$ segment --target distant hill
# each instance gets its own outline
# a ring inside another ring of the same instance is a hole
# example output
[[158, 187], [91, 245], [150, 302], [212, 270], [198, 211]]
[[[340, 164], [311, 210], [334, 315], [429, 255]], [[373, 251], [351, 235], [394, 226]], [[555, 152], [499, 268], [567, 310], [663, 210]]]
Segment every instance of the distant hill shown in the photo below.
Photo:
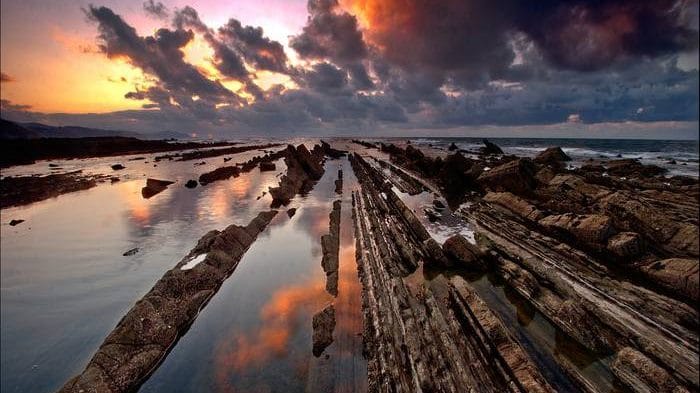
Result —
[[0, 118], [0, 139], [23, 139], [40, 138], [41, 134], [36, 131], [28, 129], [16, 123]]
[[141, 133], [130, 131], [109, 130], [96, 128], [91, 128], [76, 126], [52, 126], [40, 123], [17, 123], [0, 118], [0, 139], [24, 139], [47, 138], [74, 138], [97, 137], [130, 137], [142, 139], [189, 139], [189, 135], [173, 131], [161, 131], [153, 133]]

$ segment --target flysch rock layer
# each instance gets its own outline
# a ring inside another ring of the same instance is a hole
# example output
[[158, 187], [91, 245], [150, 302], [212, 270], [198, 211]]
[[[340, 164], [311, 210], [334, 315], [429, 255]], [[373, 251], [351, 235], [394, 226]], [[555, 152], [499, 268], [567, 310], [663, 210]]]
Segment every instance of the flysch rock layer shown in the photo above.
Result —
[[453, 392], [548, 392], [553, 391], [520, 347], [508, 334], [500, 322], [470, 288], [463, 283], [453, 283], [441, 276], [425, 282], [421, 273], [422, 265], [446, 260], [439, 245], [431, 238], [411, 211], [404, 206], [391, 190], [390, 185], [380, 181], [378, 173], [359, 156], [354, 156], [350, 161], [362, 187], [361, 191], [353, 193], [353, 212], [356, 242], [356, 255], [362, 287], [363, 336], [368, 362], [368, 383], [370, 392], [403, 391], [407, 392], [430, 391]]
[[327, 292], [334, 296], [338, 296], [338, 282], [340, 226], [341, 201], [337, 200], [333, 202], [333, 207], [329, 217], [329, 234], [321, 236], [322, 256], [321, 265], [326, 275], [326, 288]]
[[[453, 200], [466, 202], [456, 215], [473, 227], [479, 250], [485, 251], [488, 267], [567, 335], [600, 356], [616, 356], [611, 368], [620, 383], [633, 391], [698, 391], [698, 311], [695, 305], [698, 298], [698, 180], [680, 176], [662, 177], [663, 169], [633, 160], [605, 160], [569, 170], [561, 162], [567, 158], [556, 149], [548, 149], [532, 160], [509, 156], [496, 158], [483, 156], [471, 163], [471, 167], [491, 167], [460, 193], [450, 195]], [[453, 180], [444, 177], [447, 171], [435, 171], [458, 152], [439, 159], [415, 151], [413, 147], [383, 146], [393, 162], [439, 186], [441, 194], [451, 192], [446, 186]], [[448, 244], [446, 250], [450, 257], [468, 261], [473, 259], [457, 239]], [[572, 376], [585, 385], [581, 374]], [[468, 166], [462, 178], [469, 179]]]
[[295, 194], [307, 191], [312, 186], [314, 182], [320, 179], [324, 172], [323, 162], [324, 156], [323, 149], [317, 144], [311, 152], [302, 144], [296, 147], [289, 145], [285, 151], [284, 156], [285, 162], [287, 166], [287, 173], [282, 177], [278, 186], [269, 188], [269, 191], [273, 198], [272, 206], [277, 206], [286, 205]]
[[[136, 303], [111, 332], [81, 374], [68, 381], [59, 391], [75, 393], [98, 392], [133, 392], [157, 367], [180, 337], [185, 333], [200, 311], [217, 291], [225, 279], [233, 273], [243, 255], [276, 214], [277, 210], [260, 212], [247, 226], [232, 225], [221, 231], [213, 230], [204, 235], [186, 257], [164, 275], [144, 297]], [[191, 267], [193, 259], [206, 254], [201, 262]]]

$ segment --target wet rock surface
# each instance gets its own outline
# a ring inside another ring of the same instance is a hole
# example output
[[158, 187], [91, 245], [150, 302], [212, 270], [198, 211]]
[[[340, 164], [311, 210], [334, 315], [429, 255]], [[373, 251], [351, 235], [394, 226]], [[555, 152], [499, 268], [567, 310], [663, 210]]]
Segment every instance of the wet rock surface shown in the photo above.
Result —
[[312, 322], [313, 334], [312, 338], [313, 346], [312, 352], [315, 357], [319, 357], [323, 352], [333, 341], [333, 334], [336, 324], [335, 309], [332, 303], [314, 316]]
[[340, 236], [340, 219], [341, 201], [338, 200], [333, 202], [333, 207], [329, 217], [329, 234], [321, 236], [322, 258], [321, 264], [326, 276], [326, 288], [327, 292], [334, 296], [338, 296], [338, 279]]
[[[459, 288], [442, 277], [423, 282], [418, 269], [446, 258], [441, 252], [441, 246], [431, 247], [431, 238], [409, 209], [402, 204], [387, 184], [379, 180], [378, 173], [359, 156], [354, 156], [352, 164], [363, 190], [353, 193], [357, 261], [362, 284], [363, 334], [368, 362], [369, 391], [448, 391], [503, 392], [548, 391], [552, 390], [516, 343], [506, 334], [498, 321], [468, 288]], [[465, 251], [455, 245], [454, 250]]]
[[148, 199], [152, 197], [165, 190], [170, 184], [174, 184], [174, 181], [163, 180], [148, 178], [145, 185], [141, 191], [143, 198]]
[[262, 144], [242, 146], [235, 146], [223, 148], [211, 149], [200, 149], [193, 151], [173, 154], [158, 156], [154, 159], [158, 161], [166, 159], [172, 160], [175, 159], [179, 161], [197, 160], [205, 158], [214, 157], [224, 155], [231, 155], [253, 150], [258, 150], [267, 149], [280, 146], [280, 144], [274, 143], [270, 143], [268, 144]]
[[481, 251], [477, 246], [472, 244], [461, 235], [454, 235], [446, 240], [442, 247], [445, 253], [454, 263], [470, 269], [477, 270], [486, 268], [486, 262]]
[[[135, 391], [148, 375], [152, 373], [175, 343], [188, 329], [200, 310], [216, 292], [223, 282], [235, 269], [242, 256], [275, 215], [276, 211], [262, 212], [245, 227], [232, 225], [221, 231], [213, 230], [202, 237], [188, 255], [164, 275], [144, 297], [136, 303], [111, 332], [81, 374], [68, 381], [59, 392], [123, 392]], [[189, 269], [182, 268], [199, 254], [206, 254], [205, 260]]]
[[29, 176], [5, 177], [0, 180], [0, 208], [29, 204], [61, 195], [67, 193], [89, 189], [98, 185], [98, 182], [103, 180], [107, 177], [99, 175], [84, 175], [81, 170], [62, 174], [54, 174], [43, 176]]
[[324, 172], [323, 163], [323, 151], [317, 144], [313, 152], [311, 152], [302, 144], [296, 147], [289, 145], [284, 151], [284, 157], [287, 168], [286, 174], [282, 176], [278, 187], [270, 187], [269, 191], [273, 198], [272, 206], [286, 205], [295, 194], [304, 192], [312, 187], [315, 181], [319, 180]]
[[500, 155], [504, 154], [504, 153], [500, 147], [486, 139], [483, 140], [484, 147], [480, 148], [480, 153], [486, 155]]
[[232, 177], [237, 177], [242, 173], [250, 172], [254, 168], [259, 166], [261, 171], [276, 170], [274, 162], [281, 158], [284, 154], [284, 150], [279, 152], [269, 153], [263, 156], [256, 156], [246, 162], [240, 163], [230, 166], [226, 166], [220, 167], [212, 171], [201, 174], [199, 178], [199, 181], [203, 186], [216, 181], [226, 180]]
[[[663, 177], [663, 169], [627, 159], [597, 161], [576, 169], [567, 169], [564, 164], [566, 157], [559, 149], [547, 149], [534, 159], [484, 156], [472, 162], [473, 167], [491, 167], [450, 199], [467, 201], [456, 215], [475, 229], [475, 236], [488, 270], [500, 278], [557, 327], [568, 340], [574, 340], [599, 357], [616, 356], [610, 368], [616, 384], [632, 391], [698, 391], [698, 385], [698, 288], [698, 180], [693, 178]], [[413, 148], [384, 145], [384, 150], [396, 165], [413, 175], [444, 186], [456, 175], [434, 170], [438, 158], [428, 158]], [[450, 239], [443, 249], [450, 260], [473, 260], [460, 239]], [[584, 392], [592, 389], [583, 375], [569, 364], [561, 363]], [[367, 201], [367, 206], [382, 205], [374, 198]]]

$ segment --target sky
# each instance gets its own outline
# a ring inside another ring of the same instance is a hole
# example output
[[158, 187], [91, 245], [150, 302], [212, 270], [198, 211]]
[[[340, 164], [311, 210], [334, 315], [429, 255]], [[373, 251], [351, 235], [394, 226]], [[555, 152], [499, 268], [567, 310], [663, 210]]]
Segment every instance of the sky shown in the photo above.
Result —
[[0, 4], [0, 115], [10, 120], [147, 132], [176, 131], [201, 136], [229, 137], [257, 135], [476, 136], [628, 137], [698, 139], [698, 0], [442, 0], [312, 0], [160, 1], [3, 0]]

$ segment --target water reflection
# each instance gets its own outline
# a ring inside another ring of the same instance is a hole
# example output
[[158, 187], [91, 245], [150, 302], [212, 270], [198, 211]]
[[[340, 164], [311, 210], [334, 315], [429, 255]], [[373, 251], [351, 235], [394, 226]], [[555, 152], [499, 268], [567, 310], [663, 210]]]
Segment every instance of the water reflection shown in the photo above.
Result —
[[275, 291], [268, 302], [262, 307], [259, 317], [261, 324], [260, 329], [248, 333], [234, 332], [231, 337], [218, 342], [214, 361], [216, 372], [216, 379], [219, 391], [226, 391], [233, 386], [235, 380], [247, 375], [246, 371], [257, 370], [273, 358], [296, 358], [290, 362], [300, 364], [308, 354], [301, 351], [295, 351], [290, 342], [298, 333], [299, 329], [308, 329], [308, 316], [316, 310], [323, 308], [330, 298], [325, 289], [325, 276], [317, 275], [312, 279], [298, 284], [282, 287]]
[[[347, 185], [350, 171], [347, 161], [328, 161], [325, 174], [308, 195], [294, 198], [273, 221], [265, 236], [257, 240], [244, 256], [235, 272], [224, 284], [152, 377], [141, 388], [142, 392], [217, 391], [223, 392], [238, 391], [303, 391], [308, 388], [309, 378], [319, 360], [312, 356], [312, 316], [331, 302], [335, 304], [337, 321], [333, 344], [325, 350], [333, 365], [327, 372], [337, 383], [337, 391], [361, 391], [366, 373], [366, 365], [362, 356], [360, 293], [355, 261], [349, 193], [346, 188], [341, 215], [341, 242], [338, 298], [334, 298], [325, 291], [325, 276], [320, 265], [320, 236], [328, 233], [329, 217], [332, 201], [340, 197], [334, 193], [337, 165], [344, 165]], [[299, 209], [291, 219], [283, 211], [293, 206]]]
[[[128, 168], [119, 173], [123, 180], [114, 184], [104, 183], [92, 189], [68, 194], [26, 206], [1, 210], [3, 217], [17, 217], [27, 220], [21, 226], [9, 227], [3, 219], [0, 250], [1, 304], [0, 330], [2, 354], [2, 392], [53, 392], [68, 379], [81, 371], [98, 346], [132, 304], [146, 293], [156, 280], [188, 252], [202, 235], [212, 229], [221, 229], [233, 223], [246, 224], [260, 211], [266, 210], [270, 202], [269, 196], [258, 200], [254, 197], [278, 182], [276, 176], [285, 169], [283, 161], [277, 163], [278, 171], [261, 173], [257, 169], [235, 178], [192, 189], [184, 188], [184, 182], [220, 165], [220, 159], [213, 160], [206, 166], [195, 166], [190, 162], [161, 161], [156, 168], [141, 161], [128, 162], [123, 156], [100, 161], [99, 167], [91, 167], [81, 160], [74, 161], [74, 165], [85, 166], [86, 171], [112, 171], [107, 164], [122, 161]], [[178, 181], [148, 201], [140, 195], [147, 176]], [[245, 161], [260, 152], [249, 152], [235, 156], [234, 161]], [[122, 253], [136, 247], [140, 250], [134, 255], [126, 257]]]

